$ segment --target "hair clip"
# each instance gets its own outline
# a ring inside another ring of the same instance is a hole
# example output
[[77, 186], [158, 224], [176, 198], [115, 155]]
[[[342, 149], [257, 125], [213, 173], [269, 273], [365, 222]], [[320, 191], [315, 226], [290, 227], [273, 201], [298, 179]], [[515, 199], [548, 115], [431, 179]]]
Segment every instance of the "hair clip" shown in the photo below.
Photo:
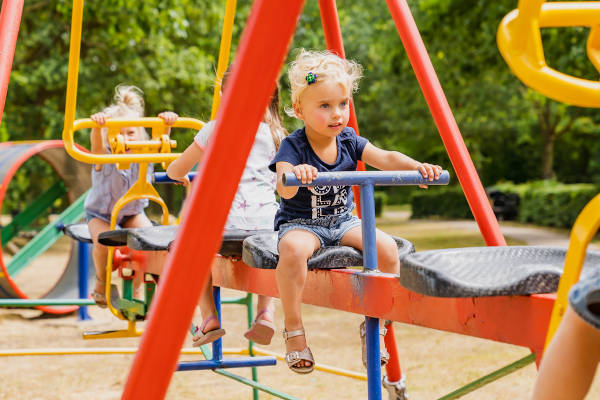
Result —
[[305, 78], [308, 84], [309, 85], [310, 85], [316, 82], [317, 76], [317, 74], [312, 73], [314, 72], [309, 72]]

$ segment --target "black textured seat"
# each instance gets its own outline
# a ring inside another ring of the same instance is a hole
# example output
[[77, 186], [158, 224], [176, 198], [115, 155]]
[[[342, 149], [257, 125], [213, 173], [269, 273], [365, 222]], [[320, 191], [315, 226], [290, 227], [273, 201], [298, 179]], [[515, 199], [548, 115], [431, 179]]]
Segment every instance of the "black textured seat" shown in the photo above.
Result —
[[[256, 268], [267, 269], [275, 269], [278, 261], [277, 232], [250, 236], [244, 241], [243, 246], [242, 259], [248, 265]], [[362, 252], [352, 247], [344, 246], [329, 246], [318, 249], [308, 261], [308, 269], [335, 269], [356, 266], [362, 266], [363, 262]], [[397, 243], [400, 260], [403, 260], [406, 256], [414, 251], [414, 247], [412, 243], [407, 240], [397, 237], [393, 237]]]
[[123, 228], [121, 229], [111, 230], [100, 233], [98, 237], [98, 242], [106, 246], [127, 246], [127, 236], [129, 231], [131, 231], [131, 228]]
[[[176, 237], [178, 226], [157, 226], [153, 227], [130, 229], [127, 236], [127, 243], [128, 247], [137, 250], [155, 251], [168, 250], [170, 245]], [[271, 231], [225, 230], [219, 254], [228, 257], [241, 257], [242, 253], [242, 243], [246, 237], [258, 234], [272, 232]]]
[[77, 241], [88, 243], [92, 243], [91, 236], [88, 227], [87, 223], [80, 223], [76, 224], [65, 225], [63, 228], [63, 233], [68, 236]]
[[[516, 295], [524, 295], [556, 292], [563, 268], [567, 249], [556, 247], [519, 246], [504, 246], [502, 247], [482, 247], [434, 250], [413, 253], [403, 260], [400, 271], [400, 283], [409, 290], [429, 296], [440, 297], [474, 297]], [[589, 251], [582, 272], [582, 278], [600, 264], [600, 253]]]

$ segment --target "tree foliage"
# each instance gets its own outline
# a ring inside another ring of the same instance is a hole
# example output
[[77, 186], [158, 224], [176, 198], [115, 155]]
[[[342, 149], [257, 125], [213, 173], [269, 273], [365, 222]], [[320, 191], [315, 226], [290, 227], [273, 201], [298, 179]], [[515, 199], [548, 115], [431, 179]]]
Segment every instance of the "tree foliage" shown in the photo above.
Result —
[[[504, 180], [519, 182], [553, 176], [565, 182], [600, 182], [600, 148], [595, 139], [598, 133], [598, 118], [594, 110], [568, 106], [548, 99], [528, 89], [513, 75], [500, 55], [496, 45], [496, 31], [501, 18], [518, 5], [516, 0], [414, 0], [409, 3], [427, 49], [472, 158], [485, 185]], [[147, 116], [168, 109], [205, 120], [209, 114], [225, 1], [205, 0], [106, 0], [85, 2], [85, 8], [78, 96], [77, 118], [86, 117], [109, 104], [115, 86], [120, 83], [134, 84], [145, 92]], [[384, 1], [339, 0], [338, 9], [347, 56], [360, 62], [365, 68], [355, 102], [361, 134], [384, 148], [400, 150], [418, 159], [450, 166], [450, 162]], [[0, 138], [6, 140], [59, 138], [62, 130], [67, 72], [71, 1], [32, 0], [26, 3], [15, 56]], [[598, 75], [585, 55], [586, 28], [548, 29], [543, 30], [544, 48], [549, 65], [564, 72], [590, 79], [597, 79]], [[298, 22], [288, 61], [295, 56], [299, 47], [325, 49], [317, 1], [308, 1]], [[233, 53], [251, 7], [250, 1], [238, 0]], [[286, 69], [282, 72], [283, 104], [290, 106]], [[179, 138], [180, 150], [192, 140], [189, 132]], [[290, 131], [299, 126], [299, 121], [286, 117], [286, 125]]]

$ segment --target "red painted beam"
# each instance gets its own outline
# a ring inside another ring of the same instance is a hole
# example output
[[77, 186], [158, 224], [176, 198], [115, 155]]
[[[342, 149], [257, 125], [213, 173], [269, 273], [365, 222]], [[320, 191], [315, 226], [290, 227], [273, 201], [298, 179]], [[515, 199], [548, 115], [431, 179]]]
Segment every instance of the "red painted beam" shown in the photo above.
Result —
[[[327, 49], [345, 59], [345, 53], [337, 9], [335, 0], [319, 0], [319, 6], [322, 25]], [[354, 107], [354, 100], [350, 104], [350, 115], [348, 125], [354, 129], [358, 135], [360, 135]], [[360, 191], [358, 187], [352, 187], [355, 199], [357, 212], [360, 218]], [[366, 170], [365, 165], [362, 161], [358, 161], [357, 166], [357, 170], [362, 171]]]
[[173, 251], [167, 261], [148, 324], [123, 392], [122, 399], [164, 399], [172, 375], [175, 370], [181, 349], [203, 287], [207, 281], [210, 266], [219, 247], [225, 222], [259, 124], [275, 87], [277, 77], [282, 65], [303, 5], [303, 0], [287, 0], [284, 6], [280, 0], [256, 0], [254, 4], [244, 30], [233, 71], [218, 114], [214, 133], [206, 149], [206, 155], [201, 164], [196, 184], [188, 201], [191, 205], [178, 233]]
[[499, 225], [490, 205], [480, 180], [461, 135], [440, 83], [436, 74], [406, 0], [386, 0], [399, 34], [442, 139], [477, 223], [487, 245], [497, 246], [501, 245], [505, 246], [506, 242], [500, 230]]
[[[409, 291], [401, 286], [398, 278], [392, 275], [371, 273], [363, 274], [358, 270], [347, 269], [327, 271], [309, 271], [303, 295], [303, 303], [385, 319], [527, 347], [533, 351], [540, 352], [543, 348], [555, 295], [512, 296], [472, 298], [438, 298], [425, 296]], [[224, 259], [213, 270], [214, 284], [223, 287], [275, 297], [279, 297], [275, 277], [275, 271], [252, 268], [241, 262], [233, 263]]]
[[13, 60], [22, 14], [24, 0], [4, 0], [0, 13], [0, 123], [1, 123]]

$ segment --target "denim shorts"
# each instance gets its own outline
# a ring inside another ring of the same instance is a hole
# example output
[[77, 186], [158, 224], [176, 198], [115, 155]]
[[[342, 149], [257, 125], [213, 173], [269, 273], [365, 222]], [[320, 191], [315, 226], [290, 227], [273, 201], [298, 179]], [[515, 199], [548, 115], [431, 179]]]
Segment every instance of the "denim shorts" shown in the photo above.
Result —
[[573, 285], [569, 292], [568, 299], [571, 306], [576, 313], [584, 320], [596, 328], [600, 330], [600, 275], [596, 272], [594, 276], [585, 278]]
[[[91, 211], [93, 212], [86, 212], [86, 223], [89, 223], [91, 219], [96, 218], [97, 218], [106, 222], [110, 225], [111, 219], [111, 215], [107, 214], [102, 214], [98, 213]], [[121, 227], [123, 227], [126, 222], [137, 214], [133, 215], [129, 215], [121, 216], [120, 217], [117, 222], [117, 229]]]
[[292, 230], [297, 229], [308, 231], [317, 236], [320, 241], [322, 247], [329, 246], [339, 246], [342, 238], [349, 230], [361, 224], [361, 220], [349, 212], [341, 215], [321, 217], [314, 219], [294, 219], [280, 225], [278, 233], [278, 241], [288, 232]]

